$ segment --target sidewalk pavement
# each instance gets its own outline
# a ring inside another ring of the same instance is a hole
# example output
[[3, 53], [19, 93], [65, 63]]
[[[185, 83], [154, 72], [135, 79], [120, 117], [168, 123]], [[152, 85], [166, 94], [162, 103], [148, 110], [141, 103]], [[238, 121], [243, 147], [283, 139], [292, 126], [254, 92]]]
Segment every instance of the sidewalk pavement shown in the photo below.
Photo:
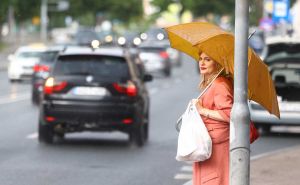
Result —
[[[258, 156], [260, 157], [255, 157], [251, 159], [250, 170], [250, 184], [253, 185], [296, 185], [300, 184], [300, 146], [297, 146], [285, 149], [269, 153], [269, 154]], [[183, 185], [192, 185], [192, 181], [186, 183]]]

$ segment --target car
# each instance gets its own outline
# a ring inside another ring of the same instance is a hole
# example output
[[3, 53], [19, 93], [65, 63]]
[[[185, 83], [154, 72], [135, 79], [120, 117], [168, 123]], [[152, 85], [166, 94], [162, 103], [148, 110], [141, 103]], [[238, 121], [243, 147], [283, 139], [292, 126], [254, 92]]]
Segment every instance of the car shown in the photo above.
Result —
[[146, 71], [153, 74], [161, 74], [165, 76], [166, 77], [170, 77], [172, 73], [172, 65], [170, 55], [168, 52], [169, 47], [164, 44], [162, 44], [158, 42], [144, 42], [138, 47], [139, 51], [139, 56], [143, 63], [144, 63]]
[[117, 41], [118, 45], [123, 47], [126, 48], [131, 48], [138, 47], [141, 43], [142, 41], [139, 36], [138, 32], [130, 31], [126, 31], [122, 36], [118, 37]]
[[64, 46], [51, 46], [53, 47], [48, 47], [48, 49], [41, 53], [40, 61], [36, 64], [35, 64], [33, 68], [32, 83], [32, 90], [31, 97], [32, 103], [38, 105], [40, 101], [43, 89], [43, 85], [46, 79], [49, 75], [50, 71], [59, 52], [63, 50]]
[[8, 66], [8, 77], [11, 82], [23, 80], [30, 80], [32, 76], [33, 72], [33, 66], [39, 62], [43, 52], [46, 51], [47, 47], [43, 44], [37, 43], [36, 44], [32, 44], [24, 46], [22, 46], [16, 50], [17, 51], [13, 54], [8, 56], [9, 63]]
[[147, 41], [158, 41], [167, 40], [168, 38], [168, 36], [165, 30], [161, 28], [155, 27], [153, 27], [149, 29], [145, 32], [140, 34], [141, 39]]
[[76, 33], [74, 36], [73, 43], [73, 44], [81, 46], [90, 46], [94, 40], [100, 41], [98, 40], [100, 39], [96, 32], [92, 29], [86, 28], [80, 28]]
[[251, 101], [249, 104], [251, 119], [255, 124], [263, 133], [267, 133], [271, 132], [271, 127], [274, 126], [284, 125], [285, 126], [300, 126], [300, 61], [300, 43], [282, 42], [277, 42], [275, 43], [268, 44], [268, 53], [264, 61], [269, 67], [270, 73], [274, 82], [277, 94], [278, 103], [280, 111], [280, 119], [268, 113], [263, 107], [256, 103]]
[[150, 104], [148, 91], [145, 82], [152, 81], [152, 76], [148, 74], [141, 74], [135, 62], [131, 61], [127, 53], [121, 48], [100, 48], [96, 49], [86, 48], [76, 48], [72, 47], [65, 50], [58, 55], [50, 75], [44, 83], [43, 98], [41, 103], [38, 128], [39, 142], [52, 143], [55, 136], [63, 137], [67, 133], [87, 131], [120, 131], [128, 134], [130, 143], [141, 146], [147, 141], [149, 133], [149, 108]]

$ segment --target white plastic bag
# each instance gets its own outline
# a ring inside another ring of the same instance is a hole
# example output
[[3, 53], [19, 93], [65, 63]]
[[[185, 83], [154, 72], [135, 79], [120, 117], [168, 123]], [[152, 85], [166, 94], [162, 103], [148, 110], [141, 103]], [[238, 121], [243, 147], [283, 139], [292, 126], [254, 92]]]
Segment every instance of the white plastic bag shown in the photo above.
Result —
[[181, 161], [190, 161], [194, 162], [203, 161], [210, 158], [212, 150], [212, 141], [205, 125], [195, 106], [191, 101], [188, 105], [186, 110], [182, 116], [182, 122], [178, 138], [178, 144], [177, 151], [176, 160]]

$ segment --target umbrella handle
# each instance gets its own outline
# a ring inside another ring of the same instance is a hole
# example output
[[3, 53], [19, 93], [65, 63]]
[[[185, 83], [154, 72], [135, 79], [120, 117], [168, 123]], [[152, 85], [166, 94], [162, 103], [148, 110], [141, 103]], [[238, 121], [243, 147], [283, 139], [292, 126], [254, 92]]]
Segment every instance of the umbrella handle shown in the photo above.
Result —
[[248, 36], [248, 40], [255, 34], [256, 30], [255, 30]]
[[179, 131], [180, 133], [180, 130], [182, 122], [182, 116], [180, 116], [180, 117], [177, 121], [175, 127], [178, 133]]
[[[212, 84], [215, 79], [221, 74], [224, 69], [223, 67], [208, 85], [200, 94], [197, 98], [198, 99], [201, 97]], [[182, 122], [182, 114], [179, 119], [177, 121], [175, 125], [176, 130], [179, 132], [180, 132], [180, 130]]]

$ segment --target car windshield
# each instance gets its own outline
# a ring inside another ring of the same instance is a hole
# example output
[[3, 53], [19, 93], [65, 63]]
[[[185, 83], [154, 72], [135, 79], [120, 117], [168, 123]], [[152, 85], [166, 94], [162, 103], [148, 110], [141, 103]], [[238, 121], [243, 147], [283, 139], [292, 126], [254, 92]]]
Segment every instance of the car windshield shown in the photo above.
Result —
[[54, 61], [56, 56], [57, 56], [58, 52], [59, 51], [46, 51], [48, 52], [43, 52], [41, 55], [41, 61], [49, 63], [49, 62], [53, 62]]
[[157, 47], [140, 47], [140, 49], [139, 47], [140, 51], [145, 52], [156, 52], [154, 53], [159, 52], [160, 52], [164, 50], [165, 50], [165, 48]]
[[43, 53], [41, 52], [21, 52], [17, 54], [17, 57], [20, 58], [40, 58], [41, 57]]
[[58, 60], [54, 69], [54, 75], [91, 75], [105, 77], [111, 77], [124, 78], [128, 78], [129, 74], [129, 70], [125, 59], [120, 57], [105, 56], [87, 55], [74, 55], [70, 56], [61, 56]]

